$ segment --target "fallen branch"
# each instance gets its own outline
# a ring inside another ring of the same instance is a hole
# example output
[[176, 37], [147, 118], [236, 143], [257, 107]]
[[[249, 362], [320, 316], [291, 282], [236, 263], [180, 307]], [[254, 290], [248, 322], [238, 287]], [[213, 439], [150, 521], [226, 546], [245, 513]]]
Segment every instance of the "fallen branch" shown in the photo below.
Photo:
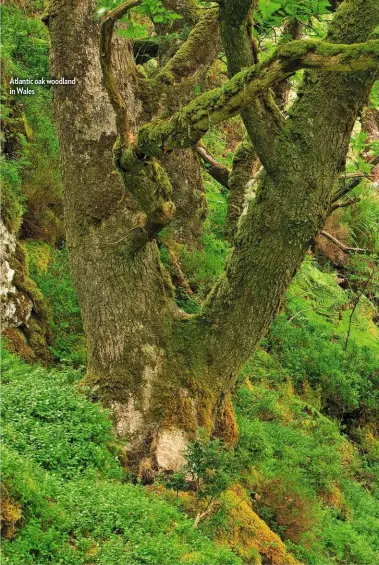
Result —
[[320, 233], [322, 236], [329, 240], [342, 250], [343, 252], [348, 254], [355, 253], [364, 254], [368, 253], [368, 250], [360, 248], [355, 248], [347, 246], [330, 234], [324, 230], [323, 229]]

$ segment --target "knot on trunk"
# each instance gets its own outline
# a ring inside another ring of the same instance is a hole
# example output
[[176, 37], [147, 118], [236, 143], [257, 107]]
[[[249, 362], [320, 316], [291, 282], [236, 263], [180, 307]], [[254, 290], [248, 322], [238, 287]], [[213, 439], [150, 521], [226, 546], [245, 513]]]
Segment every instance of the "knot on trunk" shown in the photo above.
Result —
[[114, 148], [114, 162], [122, 176], [126, 190], [132, 194], [147, 217], [147, 221], [151, 226], [155, 226], [155, 231], [161, 229], [169, 223], [173, 217], [176, 209], [174, 202], [172, 200], [172, 188], [171, 183], [165, 170], [154, 158], [144, 156], [140, 158], [137, 153], [136, 147], [132, 145], [124, 149], [119, 141], [117, 141]]

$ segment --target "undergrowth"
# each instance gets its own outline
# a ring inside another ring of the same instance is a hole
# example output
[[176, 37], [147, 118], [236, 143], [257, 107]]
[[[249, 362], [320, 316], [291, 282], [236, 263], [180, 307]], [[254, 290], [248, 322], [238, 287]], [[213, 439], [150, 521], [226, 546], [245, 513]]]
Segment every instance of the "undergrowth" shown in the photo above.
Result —
[[80, 374], [72, 369], [59, 372], [29, 366], [3, 349], [3, 417], [2, 463], [3, 499], [21, 507], [20, 515], [16, 514], [15, 533], [12, 538], [3, 540], [3, 564], [8, 565], [68, 565], [125, 563], [129, 565], [150, 564], [176, 565], [180, 563], [220, 565], [237, 565], [243, 562], [229, 550], [219, 547], [193, 527], [193, 522], [172, 505], [147, 492], [143, 487], [127, 483], [128, 474], [120, 463], [122, 459], [121, 449], [111, 431], [111, 421], [104, 410], [84, 398], [75, 388]]

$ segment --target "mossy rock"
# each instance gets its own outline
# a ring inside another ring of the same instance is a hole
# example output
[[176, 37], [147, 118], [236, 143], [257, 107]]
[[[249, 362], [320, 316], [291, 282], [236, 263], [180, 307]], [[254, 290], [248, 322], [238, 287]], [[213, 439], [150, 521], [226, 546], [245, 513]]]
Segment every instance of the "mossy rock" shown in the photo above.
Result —
[[7, 336], [13, 351], [26, 360], [31, 361], [37, 358], [45, 363], [51, 362], [52, 356], [49, 347], [51, 340], [50, 324], [49, 326], [50, 315], [47, 303], [37, 286], [29, 276], [28, 268], [25, 251], [21, 244], [17, 241], [15, 252], [10, 255], [9, 260], [9, 265], [14, 271], [13, 283], [20, 295], [24, 295], [32, 305], [31, 313], [25, 311], [24, 318], [18, 326], [17, 332], [10, 327]]
[[31, 363], [36, 360], [36, 355], [32, 348], [28, 344], [25, 336], [20, 329], [16, 328], [8, 328], [3, 331], [3, 335], [6, 341], [8, 351], [19, 356], [27, 362]]

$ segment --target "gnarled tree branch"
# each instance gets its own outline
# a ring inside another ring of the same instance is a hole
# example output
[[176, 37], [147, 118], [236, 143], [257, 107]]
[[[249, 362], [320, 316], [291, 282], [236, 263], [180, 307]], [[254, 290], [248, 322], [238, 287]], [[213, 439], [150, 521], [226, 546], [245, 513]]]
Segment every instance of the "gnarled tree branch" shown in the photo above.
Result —
[[[196, 80], [201, 78], [215, 59], [219, 51], [220, 43], [217, 16], [217, 10], [214, 9], [210, 10], [205, 10], [197, 23], [191, 31], [187, 39], [181, 46], [175, 54], [148, 84], [149, 91], [157, 106], [162, 97], [169, 92], [171, 99], [179, 98], [184, 103], [185, 97], [192, 93]], [[190, 88], [183, 91], [182, 84], [189, 79], [193, 79], [190, 82]]]
[[[230, 0], [220, 5], [220, 32], [227, 59], [229, 78], [241, 71], [258, 63], [258, 54], [254, 39], [251, 32], [252, 28], [251, 15], [257, 4], [257, 0]], [[274, 141], [281, 131], [284, 121], [271, 93], [268, 89], [254, 100], [240, 113], [251, 141], [256, 148], [263, 164], [267, 170], [274, 167], [275, 145]]]
[[[224, 273], [207, 298], [198, 317], [186, 323], [190, 328], [192, 337], [196, 326], [199, 347], [204, 344], [204, 357], [215, 382], [226, 388], [251, 354], [252, 346], [256, 344], [268, 327], [264, 321], [272, 320], [280, 308], [285, 290], [302, 261], [312, 239], [322, 229], [334, 184], [339, 173], [340, 163], [345, 161], [352, 130], [359, 112], [365, 103], [374, 82], [376, 73], [369, 70], [351, 74], [346, 88], [348, 76], [335, 71], [329, 76], [319, 72], [307, 77], [302, 86], [301, 94], [294, 103], [291, 113], [277, 142], [280, 149], [276, 171], [260, 176], [255, 199], [249, 203], [247, 211], [241, 220]], [[369, 67], [378, 65], [378, 43], [363, 43], [379, 22], [376, 0], [344, 0], [336, 22], [330, 24], [330, 35], [336, 43], [331, 45], [323, 43], [318, 53], [315, 44], [310, 52], [294, 53], [297, 47], [302, 50], [308, 42], [296, 41], [279, 48], [273, 60], [242, 72], [231, 79], [219, 97], [211, 100], [211, 118], [220, 118], [223, 111], [230, 115], [248, 101], [244, 97], [247, 91], [249, 100], [277, 82], [279, 72], [280, 77], [302, 66], [320, 65], [325, 70], [345, 70], [348, 59], [360, 70], [368, 55], [368, 45], [371, 51]], [[284, 63], [278, 54], [283, 48], [294, 54]], [[260, 80], [265, 83], [258, 88], [255, 81], [261, 70]], [[204, 125], [209, 124], [209, 118], [197, 115], [197, 119], [204, 119]], [[222, 382], [219, 376], [222, 372], [226, 376]], [[358, 45], [345, 45], [356, 40]], [[221, 98], [224, 108], [217, 105]]]
[[[140, 128], [135, 150], [130, 151], [131, 134], [128, 127], [125, 103], [118, 89], [112, 66], [112, 39], [115, 22], [129, 10], [139, 4], [141, 0], [129, 0], [103, 17], [101, 25], [100, 54], [102, 70], [109, 97], [116, 114], [117, 127], [120, 137], [119, 157], [117, 161], [123, 176], [126, 187], [134, 194], [153, 225], [165, 225], [171, 218], [175, 208], [171, 200], [171, 187], [163, 168], [153, 160], [145, 158], [158, 156], [169, 150], [192, 145], [202, 137], [209, 127], [235, 115], [249, 105], [258, 95], [268, 92], [271, 86], [291, 75], [300, 68], [316, 68], [326, 71], [351, 71], [365, 69], [379, 64], [379, 41], [371, 41], [355, 45], [338, 45], [312, 41], [294, 41], [278, 48], [276, 52], [266, 63], [256, 65], [236, 75], [224, 86], [198, 97], [168, 120], [159, 120]], [[171, 71], [175, 70], [175, 63], [171, 62]]]
[[256, 152], [248, 137], [246, 137], [238, 146], [234, 154], [232, 168], [231, 169], [219, 163], [206, 149], [201, 142], [197, 145], [196, 149], [201, 158], [207, 165], [205, 169], [216, 181], [229, 190], [225, 232], [228, 240], [232, 241], [237, 229], [238, 221], [242, 214], [245, 203], [248, 184], [255, 176], [259, 169], [260, 162]]
[[196, 98], [169, 119], [155, 121], [140, 128], [137, 140], [137, 151], [144, 155], [158, 156], [165, 152], [178, 148], [188, 147], [196, 143], [207, 132], [209, 128], [238, 114], [258, 96], [266, 92], [274, 85], [303, 68], [316, 69], [327, 72], [350, 72], [373, 68], [379, 66], [379, 40], [374, 40], [359, 44], [332, 44], [311, 40], [300, 40], [291, 42], [278, 48], [274, 54], [267, 62], [255, 65], [237, 74], [223, 86], [205, 93]]
[[248, 184], [255, 176], [259, 169], [260, 162], [256, 152], [248, 137], [246, 137], [238, 146], [234, 154], [232, 168], [231, 169], [219, 163], [206, 149], [201, 142], [197, 145], [196, 149], [202, 160], [209, 165], [205, 169], [216, 181], [229, 190], [227, 213], [225, 230], [227, 239], [232, 241], [237, 229], [238, 221], [242, 214], [245, 203]]
[[[289, 101], [291, 88], [289, 79], [277, 84], [274, 89], [274, 94], [276, 103], [279, 109], [283, 112], [286, 110]], [[283, 30], [283, 35], [281, 39], [281, 43], [290, 39], [293, 40], [299, 40], [302, 36], [302, 32], [304, 25], [303, 23], [296, 19], [291, 18], [285, 22]]]
[[142, 0], [129, 0], [106, 14], [101, 21], [100, 36], [100, 60], [103, 77], [110, 101], [115, 112], [117, 129], [119, 136], [119, 143], [115, 152], [115, 162], [122, 174], [125, 186], [133, 195], [146, 215], [146, 228], [150, 235], [154, 236], [159, 229], [170, 221], [175, 211], [175, 206], [171, 199], [172, 187], [165, 171], [155, 159], [138, 158], [131, 145], [134, 136], [129, 126], [125, 102], [120, 92], [112, 64], [112, 41], [115, 23], [131, 9], [141, 4]]
[[260, 162], [256, 152], [248, 136], [238, 145], [234, 154], [231, 173], [229, 177], [229, 186], [230, 192], [228, 200], [226, 222], [225, 230], [227, 239], [232, 242], [238, 228], [238, 223], [245, 206], [249, 183], [256, 175], [260, 166]]
[[195, 0], [162, 0], [163, 5], [166, 9], [171, 10], [181, 15], [185, 24], [189, 26], [194, 26], [198, 22], [200, 15], [200, 11], [198, 6]]
[[229, 168], [223, 165], [217, 161], [213, 155], [209, 153], [202, 143], [199, 143], [196, 147], [196, 151], [204, 163], [206, 164], [205, 169], [209, 175], [213, 177], [219, 183], [226, 188], [229, 189], [229, 176], [231, 172]]

